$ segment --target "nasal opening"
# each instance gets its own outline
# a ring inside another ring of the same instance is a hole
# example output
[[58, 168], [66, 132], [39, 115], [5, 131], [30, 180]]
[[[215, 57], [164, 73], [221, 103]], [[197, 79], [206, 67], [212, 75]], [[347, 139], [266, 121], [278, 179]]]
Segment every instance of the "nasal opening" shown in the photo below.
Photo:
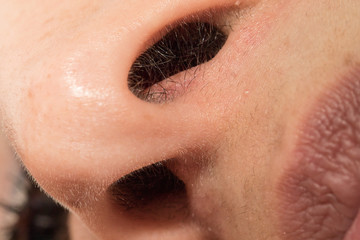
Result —
[[188, 214], [188, 208], [186, 188], [185, 183], [181, 180], [166, 166], [168, 162], [164, 161], [161, 161], [134, 171], [126, 175], [115, 182], [109, 187], [108, 192], [110, 199], [117, 208], [128, 216], [128, 218], [144, 219], [150, 219], [153, 221], [169, 220], [170, 217], [173, 220], [184, 220]]
[[172, 101], [177, 92], [182, 92], [191, 82], [191, 76], [187, 78], [179, 78], [175, 75], [181, 72], [198, 67], [214, 58], [225, 44], [228, 37], [227, 30], [227, 25], [222, 22], [218, 16], [214, 17], [209, 15], [215, 15], [217, 12], [209, 14], [206, 18], [211, 20], [202, 20], [203, 17], [191, 18], [190, 22], [182, 21], [174, 26], [166, 27], [164, 36], [140, 55], [133, 64], [128, 75], [128, 86], [132, 93], [141, 99], [150, 102]]

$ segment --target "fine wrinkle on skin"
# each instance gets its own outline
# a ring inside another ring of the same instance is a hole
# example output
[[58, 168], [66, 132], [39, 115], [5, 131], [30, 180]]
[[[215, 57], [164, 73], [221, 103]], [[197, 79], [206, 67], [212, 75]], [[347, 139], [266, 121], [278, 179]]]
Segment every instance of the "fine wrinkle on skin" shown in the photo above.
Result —
[[358, 191], [360, 187], [360, 91], [360, 67], [357, 66], [322, 97], [305, 122], [303, 131], [300, 135], [298, 144], [294, 153], [294, 157], [297, 162], [288, 169], [280, 185], [280, 203], [283, 208], [280, 216], [286, 239], [299, 239], [338, 240], [342, 239], [354, 220], [360, 206], [360, 195]]

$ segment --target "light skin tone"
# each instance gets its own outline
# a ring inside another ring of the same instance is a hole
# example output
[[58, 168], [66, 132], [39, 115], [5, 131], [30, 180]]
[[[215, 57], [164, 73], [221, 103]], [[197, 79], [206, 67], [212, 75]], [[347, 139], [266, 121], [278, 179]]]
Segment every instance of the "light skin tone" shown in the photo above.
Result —
[[[358, 239], [360, 231], [356, 220], [360, 197], [356, 191], [360, 184], [360, 113], [357, 109], [360, 100], [360, 2], [356, 0], [336, 1], [254, 0], [218, 0], [86, 1], [2, 0], [0, 30], [0, 106], [4, 136], [17, 153], [32, 176], [45, 191], [71, 212], [69, 223], [72, 239], [195, 239], [245, 239], [282, 239], [286, 240], [309, 239]], [[184, 81], [191, 76], [192, 82], [169, 102], [158, 104], [142, 101], [130, 92], [127, 85], [128, 72], [133, 62], [169, 24], [206, 10], [229, 7], [240, 8], [236, 14], [225, 15], [232, 29], [225, 45], [217, 55], [194, 72], [174, 76], [175, 81]], [[166, 159], [173, 159], [169, 167], [186, 185], [187, 196], [186, 215], [176, 212], [175, 217], [168, 214], [166, 208], [154, 214], [143, 212], [139, 218], [134, 212], [124, 212], [109, 200], [108, 187], [123, 176], [135, 170]]]

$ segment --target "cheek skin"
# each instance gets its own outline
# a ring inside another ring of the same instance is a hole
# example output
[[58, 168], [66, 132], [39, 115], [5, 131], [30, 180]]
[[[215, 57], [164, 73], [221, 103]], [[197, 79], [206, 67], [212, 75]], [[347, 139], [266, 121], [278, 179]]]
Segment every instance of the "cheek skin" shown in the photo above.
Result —
[[[252, 52], [246, 59], [254, 65], [243, 64], [245, 67], [266, 66], [249, 72], [248, 78], [257, 83], [259, 87], [252, 89], [246, 100], [246, 105], [238, 113], [230, 124], [231, 128], [224, 144], [218, 164], [214, 168], [214, 176], [227, 176], [220, 179], [222, 188], [217, 190], [217, 196], [225, 196], [222, 205], [230, 209], [226, 216], [229, 221], [223, 224], [233, 226], [227, 228], [228, 232], [232, 232], [231, 237], [242, 232], [245, 240], [249, 235], [253, 239], [267, 239], [257, 232], [266, 233], [275, 221], [281, 220], [280, 226], [285, 226], [284, 222], [288, 222], [287, 213], [278, 216], [282, 209], [276, 207], [285, 208], [284, 204], [272, 203], [282, 197], [273, 193], [280, 183], [287, 181], [280, 175], [287, 171], [285, 168], [296, 159], [288, 154], [293, 148], [298, 136], [296, 133], [299, 129], [298, 122], [314, 103], [314, 97], [318, 96], [324, 88], [328, 88], [330, 84], [336, 82], [335, 76], [339, 74], [338, 69], [344, 69], [344, 59], [347, 52], [359, 53], [359, 45], [354, 42], [350, 43], [342, 43], [339, 39], [339, 45], [350, 46], [345, 50], [337, 45], [329, 44], [327, 37], [322, 36], [324, 31], [332, 32], [331, 36], [336, 36], [332, 28], [325, 28], [325, 22], [330, 18], [325, 14], [321, 20], [317, 17], [323, 6], [313, 5], [314, 13], [309, 13], [308, 4], [303, 2], [300, 6], [296, 4], [289, 6], [287, 16], [276, 20], [282, 23], [274, 26], [275, 31], [271, 33], [271, 39], [267, 37], [268, 42]], [[355, 30], [345, 41], [352, 39], [358, 39], [358, 30]], [[303, 36], [307, 30], [313, 35], [310, 42]], [[237, 230], [230, 222], [236, 222], [240, 228], [247, 225], [246, 229]], [[273, 232], [277, 237], [282, 236], [284, 231], [279, 227], [279, 232]], [[346, 14], [347, 10], [338, 8], [338, 12]], [[326, 26], [337, 26], [333, 28], [341, 28], [332, 22]], [[282, 192], [283, 195], [291, 194], [288, 189]], [[324, 56], [330, 56], [324, 63]], [[292, 6], [296, 14], [291, 11]], [[277, 239], [273, 236], [268, 239]], [[308, 21], [304, 24], [305, 17]], [[243, 208], [239, 208], [239, 202]], [[253, 54], [258, 57], [252, 58]]]

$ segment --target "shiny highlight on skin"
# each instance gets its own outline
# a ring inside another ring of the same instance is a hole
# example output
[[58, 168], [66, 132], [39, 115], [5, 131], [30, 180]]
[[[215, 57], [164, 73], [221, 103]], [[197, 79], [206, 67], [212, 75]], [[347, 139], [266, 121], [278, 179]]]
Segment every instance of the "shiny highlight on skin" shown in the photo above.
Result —
[[300, 136], [293, 154], [295, 161], [286, 172], [285, 176], [281, 179], [278, 190], [281, 208], [280, 221], [283, 232], [284, 239], [300, 240], [304, 239], [331, 240], [342, 240], [358, 215], [360, 203], [360, 81], [360, 67], [358, 66], [321, 97], [306, 119], [301, 128]]

